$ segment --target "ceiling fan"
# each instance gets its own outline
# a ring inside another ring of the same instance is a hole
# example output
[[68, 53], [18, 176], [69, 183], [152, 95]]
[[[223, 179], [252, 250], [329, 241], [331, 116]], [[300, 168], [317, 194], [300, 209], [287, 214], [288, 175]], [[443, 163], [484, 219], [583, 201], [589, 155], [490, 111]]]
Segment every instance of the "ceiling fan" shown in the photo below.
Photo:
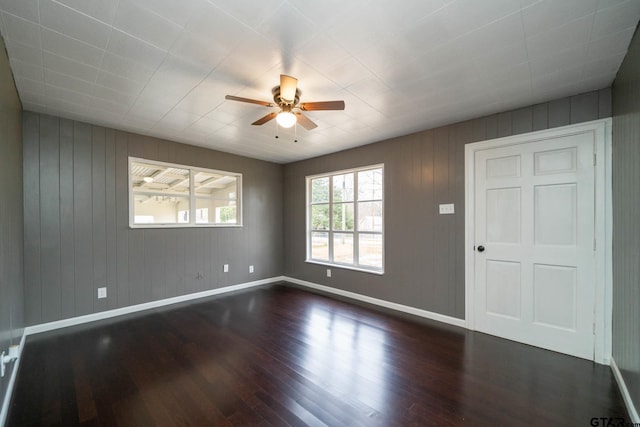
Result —
[[317, 125], [300, 111], [339, 110], [345, 110], [345, 105], [344, 101], [307, 102], [299, 103], [301, 92], [297, 87], [298, 79], [287, 75], [280, 75], [280, 85], [273, 88], [272, 92], [274, 103], [229, 95], [225, 95], [225, 99], [261, 105], [267, 107], [279, 107], [280, 111], [270, 113], [252, 123], [252, 125], [262, 125], [275, 118], [278, 124], [284, 128], [288, 128], [292, 126], [297, 122], [308, 130], [315, 129]]

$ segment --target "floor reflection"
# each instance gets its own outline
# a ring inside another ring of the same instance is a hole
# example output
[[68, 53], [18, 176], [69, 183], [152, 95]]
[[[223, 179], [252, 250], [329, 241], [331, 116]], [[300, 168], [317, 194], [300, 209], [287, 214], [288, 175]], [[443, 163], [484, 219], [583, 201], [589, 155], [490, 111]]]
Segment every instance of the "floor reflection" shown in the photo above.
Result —
[[380, 412], [384, 409], [386, 398], [384, 385], [387, 379], [387, 357], [385, 346], [387, 339], [385, 332], [372, 326], [341, 314], [337, 311], [328, 309], [319, 304], [309, 307], [305, 330], [308, 343], [304, 354], [303, 367], [315, 376], [314, 380], [337, 396], [351, 400], [355, 398], [372, 409]]

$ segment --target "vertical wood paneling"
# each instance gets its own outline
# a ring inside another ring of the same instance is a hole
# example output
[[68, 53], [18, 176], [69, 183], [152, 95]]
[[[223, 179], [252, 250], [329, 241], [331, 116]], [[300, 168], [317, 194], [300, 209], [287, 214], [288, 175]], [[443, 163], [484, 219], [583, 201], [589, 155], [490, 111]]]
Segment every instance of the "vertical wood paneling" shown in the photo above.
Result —
[[486, 139], [493, 139], [499, 137], [498, 126], [498, 115], [492, 115], [484, 118], [485, 126], [485, 135]]
[[593, 120], [593, 117], [599, 117], [599, 92], [595, 91], [571, 97], [571, 123], [578, 123], [590, 120]]
[[58, 319], [61, 313], [61, 285], [60, 270], [61, 266], [60, 237], [60, 192], [59, 183], [60, 168], [59, 143], [60, 139], [58, 119], [50, 116], [40, 116], [40, 217], [41, 245], [40, 262], [41, 268], [42, 310], [42, 321], [46, 322]]
[[[219, 287], [218, 273], [224, 262], [231, 264], [231, 273], [223, 275], [227, 285], [282, 275], [282, 249], [273, 247], [273, 242], [262, 243], [257, 250], [250, 243], [260, 241], [265, 229], [281, 238], [274, 243], [282, 246], [282, 166], [200, 148], [47, 116], [29, 113], [24, 121], [26, 162], [25, 207], [30, 211], [25, 232], [28, 249], [29, 281], [27, 308], [30, 313], [30, 324], [76, 316]], [[275, 202], [255, 203], [245, 199], [245, 209], [251, 209], [243, 228], [153, 229], [129, 229], [128, 160], [129, 155], [208, 168], [236, 171], [245, 174], [244, 188], [247, 194], [255, 196], [262, 192], [275, 195]], [[271, 265], [281, 269], [258, 271], [249, 277], [248, 261], [258, 265]], [[107, 299], [97, 299], [97, 288], [107, 286]]]
[[182, 275], [179, 269], [179, 261], [180, 257], [184, 258], [184, 254], [180, 251], [184, 251], [184, 246], [180, 246], [180, 238], [181, 234], [179, 230], [173, 229], [171, 230], [167, 230], [166, 235], [170, 244], [165, 246], [165, 278], [166, 282], [165, 287], [165, 293], [166, 297], [173, 297], [179, 295], [177, 290], [179, 279]]
[[75, 313], [75, 271], [74, 226], [74, 171], [73, 162], [74, 158], [73, 135], [73, 121], [62, 119], [59, 126], [60, 138], [60, 151], [59, 155], [60, 169], [60, 234], [61, 238], [60, 253], [61, 279], [60, 318], [72, 317]]
[[533, 107], [529, 107], [520, 109], [514, 111], [512, 115], [512, 134], [520, 134], [530, 132], [533, 130]]
[[[420, 212], [424, 226], [419, 227], [419, 237], [424, 249], [420, 255], [423, 259], [433, 259], [438, 248], [435, 236], [435, 228], [427, 225], [434, 224], [438, 214], [435, 208], [436, 201], [436, 197], [434, 193], [435, 164], [434, 147], [434, 132], [429, 131], [421, 134], [421, 151], [422, 165], [420, 187], [420, 197], [421, 207]], [[433, 301], [433, 288], [432, 284], [435, 278], [435, 273], [429, 263], [420, 262], [420, 270], [421, 274], [420, 281], [420, 301]], [[389, 257], [385, 264], [389, 263], [394, 260], [388, 251]]]
[[538, 104], [533, 107], [533, 121], [532, 130], [534, 131], [543, 130], [549, 128], [548, 121], [548, 104]]
[[613, 154], [612, 158], [613, 182], [613, 357], [623, 377], [636, 411], [640, 413], [640, 335], [637, 330], [640, 323], [640, 224], [637, 217], [640, 210], [640, 121], [640, 33], [636, 32], [612, 88], [613, 108]]
[[127, 133], [116, 131], [115, 138], [115, 183], [116, 199], [115, 203], [116, 219], [116, 246], [117, 250], [116, 257], [116, 274], [117, 286], [116, 303], [117, 307], [124, 307], [130, 305], [129, 268], [129, 240], [128, 219], [129, 215], [128, 188], [128, 152]]
[[548, 124], [549, 128], [552, 128], [571, 124], [571, 98], [563, 98], [558, 100], [552, 101], [548, 103]]
[[92, 184], [92, 135], [91, 126], [83, 123], [74, 122], [74, 145], [73, 149], [74, 161], [74, 183], [74, 224], [75, 276], [75, 315], [81, 315], [93, 312], [94, 285], [93, 266], [93, 211]]
[[139, 304], [145, 302], [146, 291], [147, 285], [145, 281], [145, 262], [146, 258], [145, 247], [145, 231], [140, 229], [132, 229], [128, 234], [128, 265], [129, 299], [129, 304]]
[[[462, 243], [459, 240], [459, 236], [464, 233], [461, 229], [457, 229], [457, 223], [456, 219], [461, 215], [458, 211], [458, 215], [442, 215], [447, 222], [447, 227], [449, 242], [449, 248], [447, 256], [448, 278], [447, 286], [442, 292], [446, 299], [444, 302], [446, 312], [455, 312], [455, 304], [456, 284], [458, 272], [455, 270], [458, 266], [455, 261], [457, 257], [457, 253]], [[459, 195], [457, 187], [458, 175], [464, 176], [464, 170], [457, 160], [458, 150], [458, 146], [463, 145], [461, 128], [463, 124], [459, 124], [449, 127], [448, 160], [449, 165], [448, 170], [448, 199], [449, 203], [453, 203], [455, 208], [459, 209], [463, 206], [459, 203]]]
[[486, 121], [482, 119], [476, 119], [472, 121], [472, 141], [477, 142], [482, 141], [487, 139], [486, 134]]
[[[455, 200], [454, 198], [456, 213], [455, 217], [456, 245], [456, 251], [454, 260], [456, 276], [454, 281], [450, 285], [453, 290], [449, 296], [455, 300], [450, 302], [451, 312], [454, 317], [460, 318], [464, 318], [465, 314], [465, 289], [457, 284], [464, 283], [465, 277], [465, 207], [465, 178], [464, 173], [457, 173], [455, 177]], [[457, 171], [464, 171], [465, 165], [464, 153], [465, 149], [465, 144], [473, 141], [473, 127], [471, 123], [467, 122], [460, 125], [457, 133], [458, 137], [454, 158], [457, 163]]]
[[40, 233], [40, 137], [39, 133], [40, 127], [40, 115], [28, 113], [23, 116], [23, 155], [24, 167], [23, 171], [24, 205], [24, 275], [25, 321], [29, 324], [42, 322], [42, 299], [40, 257], [41, 246]]
[[[289, 276], [460, 318], [464, 318], [465, 302], [464, 269], [464, 190], [464, 145], [469, 142], [480, 141], [563, 125], [570, 124], [573, 103], [575, 120], [595, 120], [605, 107], [600, 95], [607, 92], [597, 91], [575, 99], [567, 98], [479, 118], [473, 120], [294, 163], [285, 166], [283, 215], [285, 226], [284, 255], [284, 273]], [[332, 279], [326, 279], [325, 267], [304, 262], [306, 234], [305, 215], [305, 176], [371, 164], [384, 163], [388, 174], [385, 181], [386, 207], [385, 229], [386, 257], [385, 275], [379, 276], [335, 268]], [[415, 157], [421, 157], [421, 180], [397, 179], [415, 169]], [[455, 215], [438, 215], [438, 206], [442, 203], [455, 203]], [[420, 146], [419, 154], [411, 146]], [[416, 292], [413, 286], [421, 286], [420, 292]], [[420, 264], [419, 269], [410, 264]]]
[[512, 112], [506, 112], [498, 114], [497, 133], [497, 137], [504, 137], [509, 136], [513, 134], [512, 127]]
[[[28, 234], [24, 227], [24, 197], [23, 160], [24, 156], [23, 131], [23, 113], [11, 71], [4, 43], [0, 36], [0, 195], [1, 199], [0, 206], [0, 349], [5, 349], [14, 344], [19, 344], [22, 336], [25, 317], [24, 304], [25, 287], [24, 282], [24, 243]], [[0, 402], [4, 401], [15, 364], [8, 364], [4, 377], [0, 379]], [[32, 121], [34, 117], [30, 116], [27, 120]], [[32, 276], [30, 280], [37, 279]]]
[[116, 177], [116, 148], [115, 131], [107, 128], [105, 138], [105, 203], [106, 257], [106, 284], [108, 292], [108, 297], [106, 301], [108, 309], [113, 309], [118, 307], [117, 303], [118, 299], [117, 274], [117, 230]]
[[92, 312], [103, 311], [107, 309], [107, 299], [97, 299], [97, 289], [101, 287], [106, 287], [107, 283], [107, 278], [106, 218], [106, 171], [105, 167], [106, 153], [105, 145], [106, 133], [103, 127], [92, 126], [92, 161], [91, 166], [92, 180], [91, 178], [92, 186], [91, 194], [92, 200], [92, 220], [93, 268], [93, 294], [92, 298], [94, 305]]
[[[449, 266], [448, 262], [450, 242], [449, 237], [449, 216], [437, 214], [435, 222], [437, 227], [434, 234], [434, 240], [436, 244], [436, 250], [434, 256], [434, 282], [429, 285], [433, 288], [430, 310], [437, 312], [447, 312], [448, 303], [447, 298], [448, 294], [447, 287], [449, 280]], [[434, 130], [434, 192], [435, 204], [432, 208], [435, 212], [439, 212], [439, 204], [451, 202], [449, 191], [449, 129], [445, 127]], [[388, 189], [387, 192], [393, 192], [393, 189]]]
[[611, 92], [612, 94], [611, 88], [606, 88], [598, 91], [598, 118], [607, 118], [612, 116], [612, 99]]
[[166, 246], [171, 244], [166, 237], [164, 230], [152, 230], [145, 230], [145, 297], [145, 301], [152, 301], [162, 299], [166, 297]]

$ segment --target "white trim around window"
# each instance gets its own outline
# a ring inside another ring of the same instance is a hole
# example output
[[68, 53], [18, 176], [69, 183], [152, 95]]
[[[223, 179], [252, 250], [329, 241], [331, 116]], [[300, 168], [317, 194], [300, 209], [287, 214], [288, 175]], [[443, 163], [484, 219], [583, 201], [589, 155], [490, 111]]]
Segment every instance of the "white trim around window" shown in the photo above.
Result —
[[378, 274], [384, 274], [384, 164], [363, 167], [315, 175], [306, 177], [306, 262]]
[[201, 227], [242, 227], [242, 174], [132, 157], [128, 158], [128, 180], [129, 224], [130, 228], [178, 228]]

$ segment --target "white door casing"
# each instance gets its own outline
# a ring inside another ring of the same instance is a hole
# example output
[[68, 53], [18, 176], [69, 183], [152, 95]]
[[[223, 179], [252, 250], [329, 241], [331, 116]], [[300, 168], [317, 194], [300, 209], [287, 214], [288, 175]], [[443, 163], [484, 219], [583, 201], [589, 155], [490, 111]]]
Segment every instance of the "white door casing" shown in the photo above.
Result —
[[[468, 328], [607, 364], [610, 357], [610, 328], [610, 272], [607, 261], [610, 256], [610, 238], [606, 238], [606, 203], [610, 196], [606, 182], [606, 143], [610, 120], [605, 120], [466, 145], [466, 319]], [[484, 252], [474, 251], [474, 246], [484, 246]]]

